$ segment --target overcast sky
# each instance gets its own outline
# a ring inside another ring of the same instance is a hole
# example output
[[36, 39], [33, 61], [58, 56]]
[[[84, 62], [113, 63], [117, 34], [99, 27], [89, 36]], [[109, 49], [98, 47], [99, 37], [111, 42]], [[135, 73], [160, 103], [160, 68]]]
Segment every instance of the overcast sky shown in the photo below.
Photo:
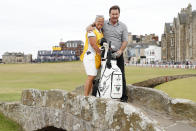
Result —
[[52, 46], [59, 45], [60, 39], [64, 41], [73, 40], [80, 40], [84, 41], [85, 37], [85, 29], [87, 25], [91, 24], [94, 20], [96, 15], [104, 15], [106, 20], [109, 18], [109, 8], [113, 5], [119, 5], [121, 9], [120, 20], [126, 24], [129, 32], [133, 34], [142, 35], [153, 33], [157, 34], [160, 37], [163, 32], [165, 22], [172, 22], [174, 17], [176, 17], [178, 12], [180, 12], [181, 8], [186, 8], [190, 2], [194, 11], [196, 8], [196, 0], [1, 0], [0, 3], [0, 59], [4, 52], [23, 52], [26, 54], [33, 53], [33, 58], [37, 57], [37, 50], [52, 50]]

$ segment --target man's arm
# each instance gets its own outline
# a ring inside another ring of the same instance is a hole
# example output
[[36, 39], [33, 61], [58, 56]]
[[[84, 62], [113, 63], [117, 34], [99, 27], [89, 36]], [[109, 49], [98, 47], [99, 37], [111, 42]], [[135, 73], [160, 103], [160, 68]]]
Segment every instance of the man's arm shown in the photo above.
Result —
[[[93, 31], [94, 30], [96, 25], [95, 26], [95, 22], [86, 27], [86, 31], [89, 32]], [[104, 25], [106, 22], [106, 20], [104, 20]]]
[[86, 31], [89, 32], [93, 31], [95, 28], [95, 23], [92, 24], [86, 27]]
[[121, 47], [117, 52], [119, 56], [121, 56], [126, 47], [128, 43], [128, 31], [126, 25], [124, 25], [124, 29], [122, 35], [122, 42], [123, 40]]

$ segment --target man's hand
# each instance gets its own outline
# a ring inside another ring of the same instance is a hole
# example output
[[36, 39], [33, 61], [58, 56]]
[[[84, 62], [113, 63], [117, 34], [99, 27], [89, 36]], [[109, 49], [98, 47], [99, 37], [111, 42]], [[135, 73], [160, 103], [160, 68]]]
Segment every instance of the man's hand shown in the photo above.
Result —
[[119, 51], [112, 53], [112, 57], [115, 58], [119, 58], [122, 54], [123, 53], [120, 49]]
[[129, 42], [126, 41], [122, 42], [121, 48], [117, 51], [119, 55], [119, 58], [121, 56], [126, 47], [128, 43]]
[[115, 53], [117, 53], [117, 58], [118, 58], [122, 55], [123, 51], [121, 50], [119, 50]]
[[90, 32], [94, 30], [96, 28], [91, 25], [90, 25], [86, 28], [87, 32]]

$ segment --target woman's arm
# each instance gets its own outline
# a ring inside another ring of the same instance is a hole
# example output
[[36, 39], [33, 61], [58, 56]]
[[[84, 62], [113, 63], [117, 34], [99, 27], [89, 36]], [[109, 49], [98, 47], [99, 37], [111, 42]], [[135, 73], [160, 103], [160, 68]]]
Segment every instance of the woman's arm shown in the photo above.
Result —
[[96, 53], [101, 54], [101, 52], [99, 48], [96, 44], [96, 40], [97, 42], [96, 37], [90, 37], [88, 38], [91, 45], [95, 51]]

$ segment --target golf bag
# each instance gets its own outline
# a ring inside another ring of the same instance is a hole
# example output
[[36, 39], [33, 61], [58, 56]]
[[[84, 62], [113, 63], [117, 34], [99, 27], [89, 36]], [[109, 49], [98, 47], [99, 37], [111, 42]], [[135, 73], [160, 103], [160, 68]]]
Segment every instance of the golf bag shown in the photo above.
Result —
[[115, 56], [112, 50], [111, 46], [111, 42], [108, 44], [105, 39], [102, 39], [101, 42], [101, 68], [99, 74], [98, 74], [96, 79], [93, 84], [93, 90], [92, 95], [102, 98], [110, 98], [117, 99], [122, 97], [123, 82], [122, 77], [122, 73], [120, 69], [117, 65], [116, 57]]

